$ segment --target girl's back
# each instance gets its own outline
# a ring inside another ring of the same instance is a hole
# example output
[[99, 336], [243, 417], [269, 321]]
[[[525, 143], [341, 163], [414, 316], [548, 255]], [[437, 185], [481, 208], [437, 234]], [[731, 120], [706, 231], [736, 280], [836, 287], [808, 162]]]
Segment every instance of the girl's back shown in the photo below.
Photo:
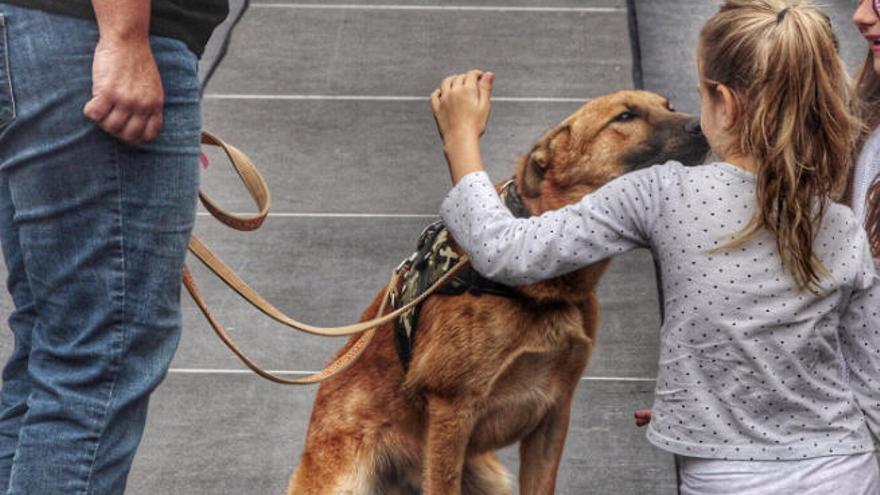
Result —
[[649, 438], [671, 451], [692, 456], [723, 457], [731, 459], [788, 459], [873, 450], [873, 445], [847, 383], [838, 329], [853, 288], [864, 289], [873, 277], [873, 267], [864, 233], [848, 208], [833, 204], [827, 209], [814, 243], [816, 254], [830, 273], [820, 294], [802, 290], [784, 270], [773, 237], [765, 231], [741, 247], [711, 252], [754, 217], [755, 176], [725, 162], [693, 168], [672, 164], [655, 168], [646, 179], [658, 183], [656, 211], [648, 238], [662, 269], [665, 310], [655, 406]]

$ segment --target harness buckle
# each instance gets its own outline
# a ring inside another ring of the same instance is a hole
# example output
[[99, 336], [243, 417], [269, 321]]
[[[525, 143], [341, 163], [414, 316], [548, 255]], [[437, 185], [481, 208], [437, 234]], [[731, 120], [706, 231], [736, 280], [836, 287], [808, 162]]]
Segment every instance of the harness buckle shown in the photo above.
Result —
[[393, 310], [397, 308], [397, 291], [398, 290], [394, 289], [389, 292], [389, 300], [390, 306]]
[[403, 260], [395, 269], [395, 273], [399, 273], [402, 271], [406, 270], [408, 271], [414, 262], [418, 254], [418, 251], [409, 257]]

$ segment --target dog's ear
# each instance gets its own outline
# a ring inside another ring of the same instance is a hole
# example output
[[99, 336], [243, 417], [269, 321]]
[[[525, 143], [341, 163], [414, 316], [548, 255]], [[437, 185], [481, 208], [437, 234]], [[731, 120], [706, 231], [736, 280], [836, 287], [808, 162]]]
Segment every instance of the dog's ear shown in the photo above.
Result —
[[541, 193], [541, 185], [547, 172], [563, 150], [567, 147], [570, 135], [570, 127], [566, 125], [549, 134], [537, 144], [527, 158], [527, 162], [523, 171], [521, 194], [527, 197], [538, 197]]
[[527, 162], [523, 172], [522, 185], [523, 189], [520, 193], [527, 197], [536, 197], [540, 195], [540, 186], [543, 180], [548, 161], [548, 150], [544, 145], [533, 150], [527, 158]]

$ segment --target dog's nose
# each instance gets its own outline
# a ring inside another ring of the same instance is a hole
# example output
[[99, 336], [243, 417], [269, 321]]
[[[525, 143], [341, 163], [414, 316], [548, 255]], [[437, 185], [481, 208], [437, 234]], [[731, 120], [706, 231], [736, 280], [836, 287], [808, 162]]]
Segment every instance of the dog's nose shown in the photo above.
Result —
[[700, 118], [696, 118], [691, 120], [685, 124], [685, 131], [694, 136], [703, 136], [702, 130], [700, 124]]

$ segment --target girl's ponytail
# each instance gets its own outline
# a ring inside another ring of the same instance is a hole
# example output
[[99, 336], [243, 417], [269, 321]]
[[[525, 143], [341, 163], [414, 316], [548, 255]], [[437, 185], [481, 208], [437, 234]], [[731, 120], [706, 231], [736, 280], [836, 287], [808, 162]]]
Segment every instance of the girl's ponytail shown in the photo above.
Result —
[[756, 172], [758, 210], [750, 223], [726, 248], [743, 244], [765, 229], [774, 234], [784, 268], [792, 274], [800, 287], [816, 291], [828, 271], [815, 254], [813, 242], [829, 201], [838, 197], [845, 188], [859, 131], [859, 124], [850, 80], [838, 52], [838, 43], [827, 16], [803, 0], [727, 0], [716, 15], [709, 20], [701, 32], [698, 64], [705, 79], [728, 86], [737, 97], [739, 116], [734, 133], [740, 137], [733, 152], [754, 158], [759, 165]]

